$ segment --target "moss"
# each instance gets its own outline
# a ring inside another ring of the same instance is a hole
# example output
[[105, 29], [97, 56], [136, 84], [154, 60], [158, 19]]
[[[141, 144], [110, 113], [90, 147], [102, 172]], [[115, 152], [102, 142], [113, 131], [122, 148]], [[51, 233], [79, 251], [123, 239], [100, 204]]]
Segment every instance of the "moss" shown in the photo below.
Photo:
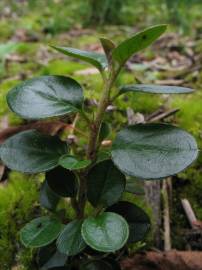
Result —
[[[11, 267], [14, 263], [18, 256], [18, 253], [25, 249], [20, 245], [19, 238], [19, 231], [23, 225], [35, 216], [38, 208], [37, 202], [38, 194], [37, 181], [31, 176], [25, 176], [19, 173], [13, 172], [10, 175], [7, 186], [0, 185], [0, 190], [0, 233], [0, 261], [1, 269], [4, 270], [11, 269]], [[30, 256], [30, 262], [32, 259]]]
[[50, 61], [48, 65], [42, 68], [42, 69], [40, 72], [41, 75], [48, 75], [53, 74], [58, 75], [56, 74], [63, 75], [73, 75], [75, 71], [84, 69], [88, 67], [88, 65], [82, 63], [69, 60], [61, 59], [63, 60], [57, 59], [55, 60]]

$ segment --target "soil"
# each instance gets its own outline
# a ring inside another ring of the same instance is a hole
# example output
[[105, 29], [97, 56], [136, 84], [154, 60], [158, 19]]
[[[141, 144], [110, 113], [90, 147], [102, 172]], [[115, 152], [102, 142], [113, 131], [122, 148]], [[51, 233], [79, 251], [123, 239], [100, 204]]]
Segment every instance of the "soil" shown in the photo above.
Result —
[[202, 252], [184, 251], [178, 251], [172, 250], [174, 251], [164, 252], [150, 252], [139, 254], [137, 254], [128, 258], [125, 258], [121, 263], [121, 265], [122, 269], [127, 270], [202, 270]]

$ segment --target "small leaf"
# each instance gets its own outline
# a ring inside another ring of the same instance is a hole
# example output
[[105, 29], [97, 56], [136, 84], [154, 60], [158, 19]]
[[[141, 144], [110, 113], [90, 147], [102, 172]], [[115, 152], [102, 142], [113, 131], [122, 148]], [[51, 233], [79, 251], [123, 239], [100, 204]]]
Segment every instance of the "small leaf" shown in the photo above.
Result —
[[179, 94], [192, 93], [193, 91], [192, 89], [184, 87], [172, 86], [151, 85], [139, 84], [132, 84], [134, 85], [129, 85], [121, 86], [120, 89], [120, 95], [129, 92], [135, 92], [146, 93], [165, 94]]
[[134, 177], [127, 177], [126, 180], [126, 186], [125, 191], [129, 193], [131, 193], [137, 195], [144, 195], [145, 193], [144, 186], [144, 182], [139, 180]]
[[111, 266], [110, 264], [105, 261], [101, 260], [92, 260], [94, 261], [90, 261], [82, 265], [80, 270], [114, 270]]
[[54, 49], [66, 55], [71, 56], [89, 63], [96, 67], [97, 69], [101, 71], [104, 70], [107, 66], [107, 60], [104, 54], [97, 53], [95, 52], [85, 51], [69, 47], [51, 46]]
[[69, 155], [65, 155], [61, 157], [59, 161], [59, 165], [60, 165], [65, 168], [69, 170], [79, 170], [84, 168], [91, 164], [91, 161], [89, 160], [80, 160], [76, 159], [76, 157]]
[[103, 122], [100, 129], [99, 137], [99, 141], [103, 141], [104, 139], [108, 137], [111, 131], [111, 128], [109, 124], [105, 122]]
[[50, 188], [47, 183], [47, 181], [44, 181], [44, 183], [42, 185], [40, 193], [40, 202], [41, 206], [46, 208], [47, 209], [51, 211], [53, 211], [55, 210], [60, 199], [60, 197], [53, 192]]
[[77, 112], [81, 108], [83, 100], [83, 95], [81, 86], [77, 82], [71, 78], [62, 76], [41, 76], [33, 79], [28, 80], [19, 85], [15, 87], [8, 93], [7, 97], [7, 101], [10, 109], [21, 117], [27, 119], [41, 119], [51, 117], [64, 115]]
[[56, 267], [48, 268], [48, 270], [72, 270], [67, 266], [58, 266], [60, 267]]
[[109, 64], [111, 62], [112, 52], [115, 47], [116, 47], [114, 43], [110, 40], [106, 38], [100, 38], [100, 41], [103, 48], [106, 56], [108, 60]]
[[194, 138], [188, 133], [174, 126], [165, 124], [140, 124], [131, 126], [120, 131], [117, 135], [112, 147], [112, 159], [116, 166], [125, 174], [139, 178], [146, 179], [158, 179], [167, 177], [178, 173], [183, 170], [193, 162], [197, 157], [198, 153], [197, 144]]
[[67, 255], [63, 254], [56, 250], [56, 246], [54, 245], [50, 245], [39, 249], [37, 256], [37, 263], [38, 265], [40, 270], [47, 270], [51, 268], [52, 267], [59, 267], [64, 266], [67, 260]]
[[107, 160], [111, 158], [111, 154], [110, 151], [104, 151], [102, 150], [98, 152], [96, 163], [99, 163], [105, 160]]
[[58, 236], [61, 230], [62, 226], [62, 224], [55, 218], [44, 216], [45, 217], [40, 217], [33, 220], [29, 223], [27, 224], [21, 229], [20, 234], [21, 242], [27, 247], [33, 247], [33, 248], [45, 246], [49, 244], [55, 240]]
[[116, 168], [111, 160], [106, 160], [95, 165], [90, 171], [87, 177], [87, 195], [88, 199], [93, 206], [95, 207], [99, 205], [103, 206], [107, 206], [111, 205], [119, 200], [125, 188], [125, 176]]
[[20, 171], [26, 173], [35, 173], [44, 172], [52, 169], [58, 165], [58, 161], [60, 157], [66, 153], [68, 149], [66, 143], [62, 142], [58, 138], [42, 134], [35, 130], [27, 130], [19, 133], [13, 136], [8, 139], [2, 144], [1, 149], [0, 155], [3, 162], [6, 166], [13, 170]]
[[74, 220], [65, 226], [63, 230], [59, 236], [57, 240], [57, 247], [60, 252], [69, 256], [73, 256], [81, 252], [86, 246], [81, 234], [81, 228], [83, 221], [81, 220]]
[[50, 189], [58, 195], [62, 197], [73, 197], [76, 195], [77, 189], [76, 178], [74, 174], [74, 173], [59, 166], [50, 171], [46, 173], [46, 180]]
[[99, 251], [104, 252], [113, 252], [120, 249], [124, 246], [127, 241], [129, 234], [129, 230], [127, 222], [121, 216], [114, 213], [109, 212], [105, 212], [95, 217], [90, 217], [85, 220], [82, 226], [82, 235], [86, 243], [92, 248]]
[[125, 201], [121, 201], [114, 205], [113, 205], [106, 210], [112, 212], [113, 212], [118, 214], [124, 217], [128, 223], [129, 225], [129, 232], [130, 230], [128, 242], [131, 243], [137, 242], [143, 240], [148, 232], [150, 228], [150, 220], [147, 214], [139, 207], [129, 202]]
[[133, 54], [134, 54], [141, 50], [145, 49], [147, 47], [162, 35], [165, 31], [167, 27], [166, 25], [157, 25], [152, 27], [148, 28], [143, 31], [138, 33], [132, 37], [124, 41], [120, 44], [113, 50], [112, 55], [113, 60], [117, 61], [121, 67]]

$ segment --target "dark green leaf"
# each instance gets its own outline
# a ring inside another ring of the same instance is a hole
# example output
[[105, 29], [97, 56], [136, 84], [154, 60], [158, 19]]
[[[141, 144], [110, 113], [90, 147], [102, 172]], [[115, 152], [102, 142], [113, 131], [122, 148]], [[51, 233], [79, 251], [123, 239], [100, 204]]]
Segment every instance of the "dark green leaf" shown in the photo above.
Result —
[[92, 260], [94, 261], [90, 261], [84, 264], [80, 267], [80, 270], [114, 270], [109, 263], [106, 262], [102, 260]]
[[100, 162], [111, 158], [111, 154], [110, 151], [104, 151], [102, 150], [98, 152], [96, 163], [100, 163]]
[[114, 259], [108, 257], [108, 258], [105, 259], [105, 263], [106, 262], [111, 266], [113, 270], [121, 270], [120, 264], [118, 263], [119, 262]]
[[44, 181], [44, 183], [42, 185], [40, 193], [40, 202], [41, 206], [46, 208], [47, 209], [51, 211], [53, 211], [55, 210], [60, 199], [60, 197], [51, 190], [47, 183], [47, 181]]
[[50, 268], [47, 270], [71, 270], [68, 266], [64, 267], [66, 266], [61, 266], [57, 267]]
[[70, 155], [65, 155], [61, 157], [59, 161], [59, 164], [63, 167], [70, 170], [79, 170], [84, 168], [88, 166], [89, 164], [90, 166], [91, 161], [89, 160], [79, 160], [75, 157]]
[[125, 191], [136, 195], [143, 195], [145, 194], [144, 187], [144, 182], [139, 180], [134, 177], [127, 177], [126, 182], [126, 186]]
[[60, 252], [65, 254], [69, 256], [73, 256], [81, 252], [86, 246], [86, 245], [81, 235], [81, 228], [83, 221], [81, 220], [74, 220], [65, 226], [63, 230], [59, 236], [57, 240], [57, 247]]
[[193, 91], [192, 89], [184, 87], [172, 86], [151, 85], [140, 84], [135, 84], [131, 85], [127, 85], [120, 87], [120, 95], [129, 92], [135, 92], [146, 93], [165, 94], [179, 94], [192, 93]]
[[109, 64], [111, 62], [111, 58], [113, 49], [116, 47], [114, 43], [110, 40], [105, 38], [100, 38], [100, 41], [103, 48], [106, 56], [108, 60]]
[[42, 134], [35, 130], [31, 130], [27, 131], [24, 131], [13, 136], [8, 139], [2, 144], [1, 149], [0, 155], [3, 162], [6, 166], [13, 170], [19, 171], [27, 173], [37, 173], [47, 171], [52, 169], [58, 165], [58, 161], [60, 157], [66, 153], [68, 149], [66, 143], [59, 140], [59, 138], [46, 135]]
[[46, 270], [51, 268], [52, 267], [59, 267], [64, 266], [67, 260], [67, 255], [63, 254], [62, 254], [58, 251], [56, 249], [55, 245], [50, 245], [39, 249], [37, 256], [37, 263], [40, 269], [41, 270]]
[[33, 248], [45, 246], [49, 244], [55, 240], [58, 236], [62, 228], [62, 224], [55, 218], [45, 216], [43, 217], [37, 218], [33, 220], [29, 223], [27, 224], [21, 229], [20, 234], [21, 242], [27, 247], [33, 247]]
[[43, 76], [28, 80], [17, 86], [10, 91], [7, 96], [7, 101], [10, 109], [23, 118], [28, 119], [41, 119], [51, 117], [64, 115], [78, 111], [81, 108], [83, 100], [83, 95], [81, 86], [77, 82], [71, 78], [62, 76]]
[[111, 128], [109, 124], [105, 122], [103, 122], [100, 129], [99, 137], [99, 141], [103, 141], [106, 137], [107, 138], [111, 131]]
[[101, 71], [104, 70], [107, 66], [107, 60], [104, 54], [97, 53], [95, 52], [85, 51], [69, 47], [51, 46], [54, 49], [66, 55], [71, 56], [89, 63], [96, 67], [97, 69]]
[[165, 31], [167, 27], [166, 25], [157, 25], [152, 27], [148, 28], [143, 31], [138, 33], [132, 37], [124, 41], [120, 44], [113, 50], [112, 55], [113, 60], [117, 61], [121, 67], [133, 54], [134, 54], [141, 50], [145, 49], [147, 47], [162, 35]]
[[146, 179], [158, 179], [173, 175], [183, 170], [193, 162], [197, 158], [198, 152], [196, 141], [190, 134], [182, 130], [177, 127], [165, 124], [138, 124], [121, 130], [117, 135], [112, 147], [112, 159], [113, 161], [123, 173], [139, 178]]
[[121, 201], [116, 204], [108, 208], [107, 211], [114, 212], [124, 217], [128, 223], [129, 225], [129, 230], [130, 230], [128, 242], [132, 243], [140, 241], [144, 239], [147, 233], [150, 228], [150, 220], [147, 214], [139, 207], [129, 202], [125, 201]]
[[125, 188], [125, 176], [116, 168], [111, 160], [105, 160], [95, 165], [90, 171], [87, 178], [87, 196], [92, 205], [96, 207], [97, 205], [107, 206], [111, 205], [119, 200]]
[[74, 197], [76, 194], [77, 189], [76, 178], [73, 172], [70, 171], [65, 169], [62, 167], [59, 166], [51, 170], [46, 173], [46, 180], [50, 189], [58, 195], [62, 197]]
[[82, 235], [86, 243], [92, 248], [99, 251], [104, 252], [113, 252], [120, 249], [124, 246], [128, 239], [129, 233], [129, 229], [126, 220], [119, 215], [110, 212], [106, 212], [94, 217], [90, 217], [85, 220], [82, 226]]

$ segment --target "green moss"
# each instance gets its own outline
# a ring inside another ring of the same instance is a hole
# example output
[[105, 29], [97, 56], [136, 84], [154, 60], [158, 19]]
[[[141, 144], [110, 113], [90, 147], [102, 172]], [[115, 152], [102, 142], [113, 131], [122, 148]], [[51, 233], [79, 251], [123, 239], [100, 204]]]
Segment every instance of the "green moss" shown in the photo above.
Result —
[[40, 71], [41, 75], [48, 75], [53, 74], [58, 75], [56, 74], [63, 75], [73, 75], [75, 71], [84, 69], [88, 67], [87, 65], [82, 63], [76, 62], [74, 62], [70, 60], [66, 60], [62, 59], [63, 60], [58, 59], [48, 62], [50, 63], [46, 66]]
[[24, 248], [20, 246], [19, 237], [19, 231], [23, 225], [35, 216], [38, 208], [37, 201], [38, 197], [38, 193], [37, 182], [35, 178], [31, 176], [26, 176], [16, 172], [12, 172], [9, 177], [8, 184], [0, 186], [0, 233], [0, 264], [2, 270], [7, 270], [11, 268], [18, 256], [18, 252], [21, 252]]

